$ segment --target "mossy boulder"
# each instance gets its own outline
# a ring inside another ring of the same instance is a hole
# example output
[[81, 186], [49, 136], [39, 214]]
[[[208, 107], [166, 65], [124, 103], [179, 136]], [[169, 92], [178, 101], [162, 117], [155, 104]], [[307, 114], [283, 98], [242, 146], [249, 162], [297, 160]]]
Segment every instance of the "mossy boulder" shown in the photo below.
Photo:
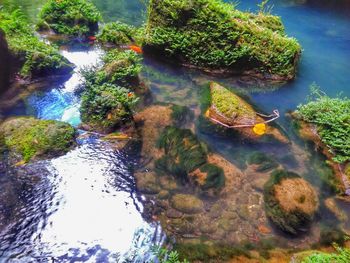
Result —
[[317, 194], [311, 185], [298, 175], [294, 173], [281, 170], [277, 170], [272, 173], [270, 180], [264, 185], [264, 198], [267, 216], [270, 218], [273, 223], [283, 231], [293, 235], [307, 231], [309, 226], [313, 219], [315, 214], [318, 210], [319, 202]]
[[238, 11], [233, 5], [225, 3], [220, 0], [150, 0], [149, 5], [148, 20], [146, 25], [145, 52], [154, 53], [159, 57], [165, 58], [179, 64], [202, 69], [211, 73], [242, 74], [258, 77], [264, 79], [287, 80], [295, 78], [296, 67], [301, 51], [301, 47], [295, 39], [287, 37], [280, 18], [260, 12], [256, 14]]
[[239, 132], [243, 136], [252, 140], [260, 140], [265, 136], [267, 139], [272, 138], [283, 143], [288, 143], [289, 141], [277, 128], [266, 124], [266, 129], [263, 135], [256, 134], [253, 129], [256, 124], [263, 123], [265, 120], [260, 116], [256, 112], [250, 104], [230, 90], [214, 82], [210, 82], [210, 92], [208, 95], [209, 107], [205, 113], [205, 117], [214, 123], [225, 128], [231, 128]]
[[100, 85], [96, 84], [86, 86], [86, 89], [82, 96], [82, 101], [80, 111], [84, 129], [97, 131], [103, 133], [109, 133], [114, 131], [122, 125], [132, 122], [132, 107], [137, 101], [135, 95], [125, 88], [107, 83], [105, 83]]
[[59, 75], [68, 74], [72, 72], [74, 65], [72, 64], [60, 54], [57, 47], [45, 43], [36, 36], [27, 21], [24, 15], [21, 11], [17, 10], [10, 12], [2, 9], [0, 12], [0, 28], [5, 32], [9, 50], [15, 59], [15, 66], [21, 75], [28, 78], [32, 78], [41, 77], [49, 75]]
[[75, 144], [76, 130], [70, 125], [62, 122], [50, 120], [40, 120], [30, 117], [18, 117], [16, 118], [12, 118], [7, 120], [0, 125], [0, 134], [2, 134], [2, 146], [9, 154], [11, 160], [15, 162], [28, 162], [32, 160], [45, 159], [58, 156], [67, 153]]
[[204, 206], [203, 202], [198, 198], [193, 195], [183, 194], [177, 194], [172, 197], [171, 201], [171, 206], [175, 209], [181, 212], [188, 214], [195, 214], [203, 212]]
[[111, 22], [104, 25], [100, 33], [98, 34], [97, 39], [98, 39], [100, 43], [107, 44], [112, 44], [118, 46], [130, 44], [136, 41], [134, 39], [137, 29], [134, 27], [130, 25], [117, 21], [115, 22]]
[[98, 23], [101, 19], [101, 14], [93, 4], [88, 0], [48, 0], [44, 5], [39, 15], [40, 20], [37, 25], [38, 30], [51, 30], [57, 34], [62, 34], [71, 37], [87, 37], [95, 34], [98, 30]]
[[161, 191], [160, 184], [158, 181], [158, 179], [155, 173], [151, 172], [138, 172], [134, 174], [134, 175], [136, 182], [136, 184], [138, 191], [144, 194], [156, 194], [160, 192]]
[[190, 181], [200, 186], [202, 190], [215, 189], [219, 189], [223, 187], [225, 183], [225, 178], [223, 169], [213, 164], [208, 163], [207, 150], [190, 130], [173, 127], [167, 127], [160, 136], [158, 143], [158, 147], [164, 151], [164, 155], [156, 161], [156, 169], [162, 173], [169, 173], [178, 179], [184, 182]]

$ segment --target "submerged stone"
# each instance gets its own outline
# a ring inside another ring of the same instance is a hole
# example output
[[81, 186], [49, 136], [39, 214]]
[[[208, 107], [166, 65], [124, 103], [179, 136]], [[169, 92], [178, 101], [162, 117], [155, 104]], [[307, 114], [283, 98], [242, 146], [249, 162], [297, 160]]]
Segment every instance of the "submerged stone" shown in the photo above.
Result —
[[179, 64], [202, 69], [211, 73], [232, 74], [240, 74], [254, 76], [264, 79], [283, 80], [294, 79], [296, 71], [296, 67], [301, 51], [299, 43], [294, 39], [286, 36], [283, 25], [280, 18], [260, 12], [256, 14], [239, 11], [231, 5], [219, 0], [176, 0], [172, 1], [153, 0], [149, 1], [149, 9], [145, 38], [145, 51]]
[[39, 15], [40, 19], [36, 27], [41, 31], [46, 30], [51, 30], [56, 33], [66, 35], [72, 37], [86, 37], [94, 35], [98, 30], [98, 23], [101, 19], [101, 14], [90, 0], [49, 0], [44, 5]]
[[[243, 136], [249, 139], [256, 140], [260, 140], [265, 137], [270, 138], [271, 137], [276, 140], [283, 143], [288, 143], [289, 141], [278, 129], [267, 124], [265, 125], [265, 119], [258, 115], [251, 105], [228, 89], [214, 82], [210, 82], [209, 108], [205, 114], [208, 119], [218, 125], [220, 125], [225, 128], [231, 128], [239, 132]], [[257, 124], [264, 124], [265, 128], [263, 134], [257, 133], [254, 129]]]
[[186, 194], [177, 194], [172, 197], [171, 202], [172, 207], [181, 212], [189, 214], [196, 214], [202, 212], [204, 208], [203, 202], [195, 196]]
[[50, 120], [40, 120], [30, 117], [15, 117], [7, 120], [0, 125], [0, 133], [3, 136], [2, 145], [9, 153], [10, 160], [13, 162], [28, 162], [32, 160], [45, 159], [62, 155], [68, 152], [75, 143], [76, 130], [71, 125], [62, 122]]
[[282, 230], [288, 233], [295, 235], [301, 232], [306, 232], [318, 209], [319, 203], [317, 193], [310, 184], [298, 175], [294, 173], [281, 170], [276, 170], [271, 176], [270, 180], [265, 185], [264, 194], [264, 198], [267, 216], [272, 220], [272, 222]]

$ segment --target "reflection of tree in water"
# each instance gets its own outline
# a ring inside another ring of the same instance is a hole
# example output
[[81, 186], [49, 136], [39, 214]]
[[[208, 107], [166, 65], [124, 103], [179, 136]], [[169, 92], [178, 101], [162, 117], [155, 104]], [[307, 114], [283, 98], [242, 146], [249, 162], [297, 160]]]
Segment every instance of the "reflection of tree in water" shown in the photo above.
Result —
[[20, 8], [28, 17], [31, 21], [35, 21], [37, 19], [37, 15], [41, 7], [46, 1], [47, 0], [0, 0], [0, 5], [9, 6], [15, 8]]
[[135, 25], [139, 25], [142, 24], [145, 13], [146, 8], [143, 0], [121, 0], [117, 1], [113, 0], [91, 0], [97, 7], [101, 12], [105, 21], [106, 22], [115, 21], [117, 20]]
[[[95, 4], [102, 14], [105, 22], [115, 21], [117, 20], [135, 25], [139, 25], [142, 24], [145, 13], [146, 8], [144, 3], [142, 3], [147, 1], [145, 0], [91, 0]], [[0, 0], [0, 5], [11, 6], [21, 8], [25, 14], [29, 17], [31, 21], [35, 21], [38, 13], [41, 7], [46, 1], [44, 0]]]

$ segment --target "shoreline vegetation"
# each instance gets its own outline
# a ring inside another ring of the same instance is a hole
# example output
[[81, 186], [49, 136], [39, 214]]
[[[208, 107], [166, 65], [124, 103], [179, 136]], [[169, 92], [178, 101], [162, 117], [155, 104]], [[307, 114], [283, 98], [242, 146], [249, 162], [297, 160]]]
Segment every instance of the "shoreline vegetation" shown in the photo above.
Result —
[[[275, 256], [283, 261], [303, 262], [350, 262], [349, 245], [342, 230], [327, 237], [331, 241], [324, 245], [314, 242], [315, 250], [279, 248], [271, 233], [278, 231], [296, 237], [309, 232], [324, 205], [316, 188], [300, 175], [286, 169], [281, 163], [262, 152], [252, 152], [244, 162], [246, 168], [242, 169], [211, 150], [201, 139], [193, 124], [197, 117], [203, 127], [210, 127], [217, 136], [219, 129], [217, 124], [207, 123], [214, 117], [229, 126], [251, 124], [248, 128], [238, 129], [232, 133], [223, 132], [229, 137], [250, 140], [258, 144], [272, 139], [288, 148], [291, 143], [280, 127], [260, 125], [265, 121], [246, 100], [219, 84], [211, 81], [201, 114], [194, 113], [188, 108], [172, 104], [151, 104], [136, 110], [149, 92], [139, 76], [142, 69], [142, 56], [153, 56], [162, 61], [222, 76], [241, 75], [269, 82], [287, 82], [295, 78], [302, 49], [297, 40], [286, 35], [281, 18], [268, 13], [265, 8], [267, 1], [262, 2], [259, 13], [243, 12], [220, 0], [149, 0], [147, 22], [139, 28], [117, 21], [103, 24], [101, 14], [91, 1], [84, 0], [48, 0], [41, 10], [36, 28], [39, 34], [48, 33], [70, 40], [66, 44], [100, 44], [105, 51], [101, 65], [83, 69], [80, 73], [83, 79], [81, 98], [81, 129], [99, 133], [106, 138], [142, 143], [140, 156], [143, 167], [134, 171], [135, 182], [138, 193], [146, 199], [143, 214], [149, 221], [158, 220], [169, 236], [177, 239], [173, 251], [159, 249], [155, 252], [160, 262], [175, 263], [192, 261], [207, 262], [241, 262], [247, 260], [268, 261]], [[55, 43], [47, 43], [38, 36], [21, 11], [0, 8], [0, 58], [9, 59], [9, 68], [1, 68], [0, 93], [12, 83], [24, 81], [28, 84], [36, 79], [53, 75], [69, 75], [75, 67], [61, 55]], [[312, 100], [298, 107], [292, 116], [296, 120], [300, 137], [312, 141], [321, 148], [338, 181], [338, 193], [350, 195], [350, 101], [346, 98], [331, 98], [314, 88]], [[36, 119], [31, 117], [16, 117], [0, 121], [0, 162], [5, 157], [12, 166], [21, 166], [27, 163], [63, 155], [76, 146], [76, 129], [63, 122]], [[250, 216], [254, 216], [254, 222], [247, 226]], [[320, 240], [325, 232], [320, 231]], [[340, 240], [339, 244], [331, 243]]]

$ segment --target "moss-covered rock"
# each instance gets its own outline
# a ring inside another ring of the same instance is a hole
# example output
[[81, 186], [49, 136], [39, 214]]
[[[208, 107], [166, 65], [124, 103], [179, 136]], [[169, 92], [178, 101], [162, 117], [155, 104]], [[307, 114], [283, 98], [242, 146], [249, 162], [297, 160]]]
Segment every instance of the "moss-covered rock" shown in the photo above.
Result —
[[24, 15], [21, 11], [17, 10], [10, 12], [4, 10], [0, 10], [0, 28], [5, 32], [10, 52], [16, 59], [16, 65], [21, 75], [27, 77], [32, 77], [32, 78], [56, 74], [69, 74], [72, 70], [74, 66], [65, 58], [59, 53], [57, 47], [45, 43], [39, 40], [38, 36], [35, 36]]
[[255, 152], [249, 156], [248, 163], [249, 164], [253, 164], [258, 166], [256, 169], [257, 172], [267, 172], [277, 168], [279, 165], [273, 158], [261, 152]]
[[133, 89], [136, 92], [141, 93], [140, 89], [141, 90], [139, 78], [139, 74], [142, 68], [141, 61], [141, 57], [132, 51], [128, 51], [115, 49], [106, 54], [103, 58], [104, 63], [102, 68], [89, 68], [82, 70], [82, 74], [85, 80], [85, 85], [101, 85], [105, 83], [113, 84]]
[[263, 134], [256, 133], [254, 130], [254, 126], [265, 121], [262, 117], [258, 115], [252, 106], [240, 97], [228, 89], [214, 82], [210, 82], [210, 93], [208, 94], [209, 106], [205, 114], [206, 118], [215, 123], [224, 127], [232, 128], [248, 139], [257, 140], [261, 139], [263, 137], [272, 138], [283, 143], [288, 143], [289, 141], [277, 128], [266, 124]]
[[181, 64], [206, 70], [210, 72], [254, 75], [266, 79], [285, 80], [294, 78], [296, 71], [296, 65], [302, 48], [295, 39], [286, 37], [280, 18], [260, 12], [256, 14], [238, 11], [233, 5], [225, 3], [220, 0], [150, 0], [149, 5], [149, 10], [146, 30], [145, 51], [154, 53]]
[[85, 37], [93, 35], [98, 31], [98, 23], [101, 19], [101, 15], [95, 6], [88, 0], [49, 0], [44, 5], [39, 15], [40, 19], [37, 26], [38, 30], [51, 30], [58, 34], [66, 35], [72, 37]]
[[189, 214], [196, 214], [202, 212], [204, 208], [203, 202], [199, 199], [193, 195], [183, 194], [177, 194], [172, 197], [171, 202], [172, 207], [181, 212]]
[[294, 173], [281, 170], [276, 170], [271, 176], [270, 180], [264, 185], [264, 198], [267, 216], [272, 220], [272, 222], [282, 230], [288, 233], [295, 235], [301, 232], [305, 232], [312, 221], [316, 212], [317, 212], [319, 203], [317, 194], [310, 184], [303, 179], [298, 175]]
[[193, 133], [189, 130], [176, 128], [177, 127], [167, 127], [161, 135], [158, 141], [158, 147], [164, 151], [164, 155], [156, 161], [156, 168], [163, 173], [168, 173], [185, 182], [187, 181], [191, 181], [200, 186], [203, 190], [207, 190], [211, 188], [218, 189], [222, 188], [225, 183], [225, 178], [223, 169], [213, 164], [208, 163], [207, 152], [206, 150]]
[[132, 119], [132, 108], [137, 101], [137, 99], [134, 94], [129, 91], [128, 89], [107, 83], [99, 85], [97, 84], [88, 85], [82, 96], [82, 101], [80, 110], [83, 127], [89, 130], [98, 131], [104, 133], [108, 133], [112, 132], [117, 128], [124, 124], [129, 123]]
[[16, 162], [22, 161], [27, 162], [38, 159], [44, 159], [61, 155], [69, 151], [75, 143], [75, 138], [76, 132], [74, 128], [68, 124], [61, 122], [50, 120], [40, 120], [29, 117], [18, 117], [7, 120], [0, 125], [0, 133], [3, 137], [3, 145], [9, 152], [10, 159]]

